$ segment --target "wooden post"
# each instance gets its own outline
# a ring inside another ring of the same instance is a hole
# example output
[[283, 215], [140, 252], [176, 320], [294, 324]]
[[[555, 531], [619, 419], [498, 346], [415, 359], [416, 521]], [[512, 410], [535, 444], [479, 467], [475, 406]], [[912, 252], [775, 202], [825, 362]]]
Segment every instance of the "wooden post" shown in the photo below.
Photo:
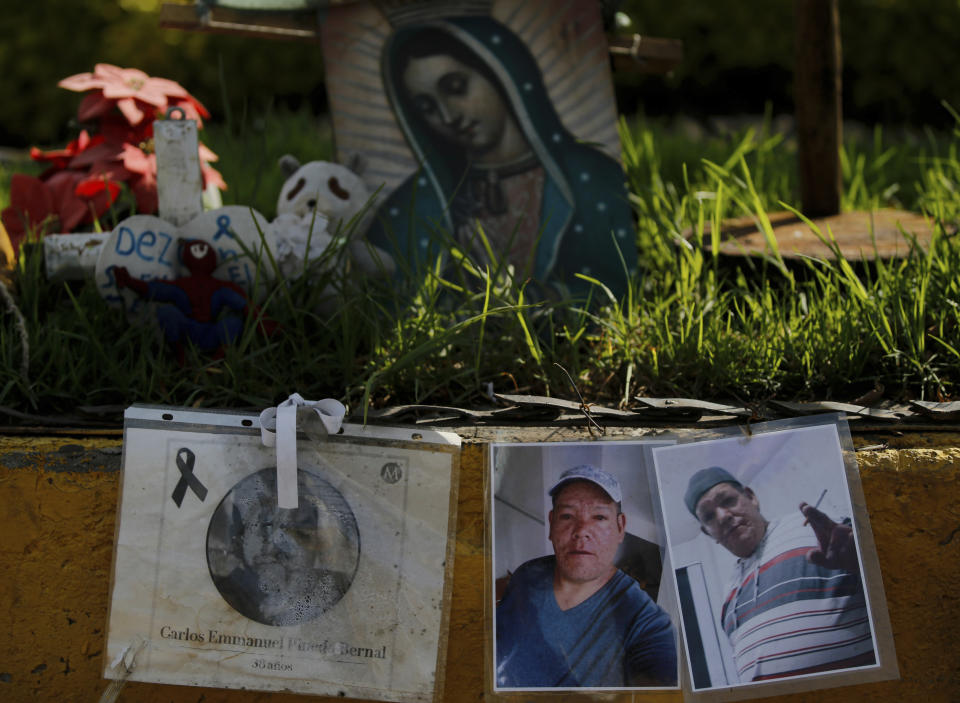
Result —
[[812, 217], [820, 217], [838, 214], [840, 210], [842, 182], [839, 152], [842, 141], [841, 75], [842, 61], [838, 6], [838, 0], [795, 0], [796, 43], [795, 62], [795, 111], [798, 140], [798, 161], [803, 214]]

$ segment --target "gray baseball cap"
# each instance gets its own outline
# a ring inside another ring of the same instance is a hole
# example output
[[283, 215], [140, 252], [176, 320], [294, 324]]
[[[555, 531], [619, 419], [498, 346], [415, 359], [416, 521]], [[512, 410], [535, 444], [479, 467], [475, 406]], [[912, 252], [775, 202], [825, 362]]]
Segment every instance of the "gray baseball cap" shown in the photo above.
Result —
[[690, 479], [684, 497], [684, 501], [690, 512], [696, 517], [696, 506], [702, 496], [715, 485], [722, 483], [731, 483], [742, 488], [742, 484], [728, 471], [722, 467], [714, 466], [697, 471]]
[[596, 467], [589, 465], [579, 465], [563, 472], [547, 493], [553, 498], [563, 485], [574, 480], [584, 480], [594, 483], [605, 491], [614, 502], [622, 503], [622, 492], [618, 481], [614, 476]]

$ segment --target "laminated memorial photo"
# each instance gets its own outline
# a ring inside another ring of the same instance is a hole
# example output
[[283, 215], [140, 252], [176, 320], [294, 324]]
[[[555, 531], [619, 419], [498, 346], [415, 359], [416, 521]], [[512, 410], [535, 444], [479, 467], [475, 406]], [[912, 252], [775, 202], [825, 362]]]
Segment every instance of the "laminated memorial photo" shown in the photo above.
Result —
[[491, 448], [491, 567], [493, 691], [573, 691], [677, 688], [678, 677], [677, 633], [671, 592], [661, 586], [663, 543], [656, 515], [655, 485], [648, 457], [651, 443], [609, 442], [495, 444]]
[[622, 166], [608, 50], [599, 5], [595, 0], [575, 0], [557, 5], [549, 0], [459, 0], [429, 2], [389, 1], [330, 8], [322, 26], [322, 42], [338, 162], [361, 165], [361, 176], [379, 199], [372, 211], [367, 236], [372, 244], [409, 263], [398, 271], [431, 264], [453, 246], [467, 255], [477, 266], [510, 266], [519, 280], [529, 277], [543, 286], [582, 293], [591, 286], [576, 273], [596, 278], [618, 293], [624, 289], [627, 271], [636, 267], [635, 232]]
[[[753, 425], [749, 435], [734, 427], [730, 436], [652, 449], [683, 631], [691, 688], [695, 692], [733, 690], [737, 698], [840, 685], [896, 676], [896, 668], [879, 571], [852, 452], [845, 452], [840, 433], [847, 428], [832, 415], [824, 420], [793, 421], [794, 427]], [[768, 688], [775, 683], [783, 684], [777, 692]]]
[[435, 701], [441, 697], [452, 544], [459, 437], [446, 433], [343, 425], [343, 432], [318, 441], [303, 437], [296, 445], [296, 507], [279, 507], [276, 450], [262, 444], [257, 415], [136, 406], [126, 411], [121, 493], [104, 676], [118, 679], [133, 656], [131, 680], [199, 686], [271, 690], [393, 701]]

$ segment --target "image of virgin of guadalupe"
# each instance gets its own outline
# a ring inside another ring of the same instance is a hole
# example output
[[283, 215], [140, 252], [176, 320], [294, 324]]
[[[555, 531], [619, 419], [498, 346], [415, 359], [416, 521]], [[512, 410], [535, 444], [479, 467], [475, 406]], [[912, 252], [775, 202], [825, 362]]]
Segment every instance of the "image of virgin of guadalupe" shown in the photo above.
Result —
[[[489, 16], [461, 16], [398, 28], [387, 40], [380, 60], [385, 89], [402, 132], [421, 167], [385, 199], [368, 234], [371, 242], [410, 262], [432, 262], [441, 250], [443, 231], [451, 234], [459, 247], [477, 264], [505, 262], [513, 266], [516, 281], [530, 277], [558, 293], [585, 294], [591, 286], [577, 272], [599, 280], [620, 295], [636, 262], [635, 231], [621, 166], [612, 157], [580, 141], [564, 127], [547, 94], [537, 62], [525, 44], [506, 27]], [[482, 229], [496, 260], [491, 262], [478, 229]]]

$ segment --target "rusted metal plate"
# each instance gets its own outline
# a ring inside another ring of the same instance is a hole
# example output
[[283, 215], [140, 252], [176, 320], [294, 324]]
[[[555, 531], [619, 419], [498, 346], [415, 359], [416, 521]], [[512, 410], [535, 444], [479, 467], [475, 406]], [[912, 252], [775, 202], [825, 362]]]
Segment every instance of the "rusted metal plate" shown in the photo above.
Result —
[[771, 400], [770, 402], [780, 408], [796, 415], [808, 415], [832, 412], [838, 412], [880, 420], [900, 421], [912, 414], [907, 407], [903, 406], [898, 409], [891, 409], [879, 407], [867, 407], [854, 404], [830, 401], [810, 402], [794, 402]]
[[918, 412], [922, 414], [946, 420], [955, 420], [960, 419], [960, 402], [955, 401], [949, 402], [934, 402], [918, 400], [910, 402], [910, 406]]
[[621, 72], [629, 72], [649, 74], [665, 74], [675, 69], [683, 60], [683, 41], [678, 39], [651, 37], [635, 34], [630, 37], [615, 37], [610, 40], [609, 51], [612, 57], [614, 70]]
[[[539, 396], [504, 394], [498, 393], [494, 395], [499, 400], [525, 407], [535, 407], [555, 409], [558, 411], [583, 412], [584, 406], [576, 402], [562, 399]], [[587, 408], [591, 414], [603, 417], [611, 417], [632, 418], [634, 413], [622, 410], [590, 404]]]
[[[909, 253], [912, 236], [923, 250], [927, 249], [933, 233], [932, 222], [920, 214], [892, 209], [880, 209], [872, 212], [854, 211], [810, 220], [828, 240], [831, 233], [844, 257], [849, 260], [890, 259], [904, 257]], [[786, 259], [806, 256], [829, 259], [835, 258], [833, 252], [810, 227], [793, 213], [787, 211], [767, 214], [781, 254]], [[725, 220], [722, 226], [721, 254], [731, 256], [748, 256], [772, 253], [756, 217], [752, 215]]]
[[[320, 26], [316, 8], [297, 9], [278, 7], [273, 9], [242, 7], [237, 3], [215, 6], [209, 3], [188, 4], [166, 2], [160, 6], [159, 27], [167, 29], [228, 33], [259, 37], [313, 41], [320, 41]], [[626, 37], [611, 37], [609, 49], [614, 69], [620, 72], [648, 74], [665, 74], [676, 68], [683, 60], [683, 42], [679, 39], [643, 36], [637, 34]], [[357, 0], [327, 0], [316, 5], [335, 6], [351, 4]]]
[[159, 27], [168, 29], [236, 34], [259, 37], [319, 41], [319, 35], [316, 11], [309, 13], [286, 11], [245, 12], [234, 9], [175, 3], [163, 3], [160, 8]]
[[720, 415], [729, 415], [749, 418], [753, 416], [753, 411], [744, 407], [698, 400], [694, 399], [674, 398], [651, 398], [638, 396], [634, 398], [645, 408], [653, 409], [666, 415], [672, 411], [682, 415], [687, 415], [699, 417], [705, 414]]

